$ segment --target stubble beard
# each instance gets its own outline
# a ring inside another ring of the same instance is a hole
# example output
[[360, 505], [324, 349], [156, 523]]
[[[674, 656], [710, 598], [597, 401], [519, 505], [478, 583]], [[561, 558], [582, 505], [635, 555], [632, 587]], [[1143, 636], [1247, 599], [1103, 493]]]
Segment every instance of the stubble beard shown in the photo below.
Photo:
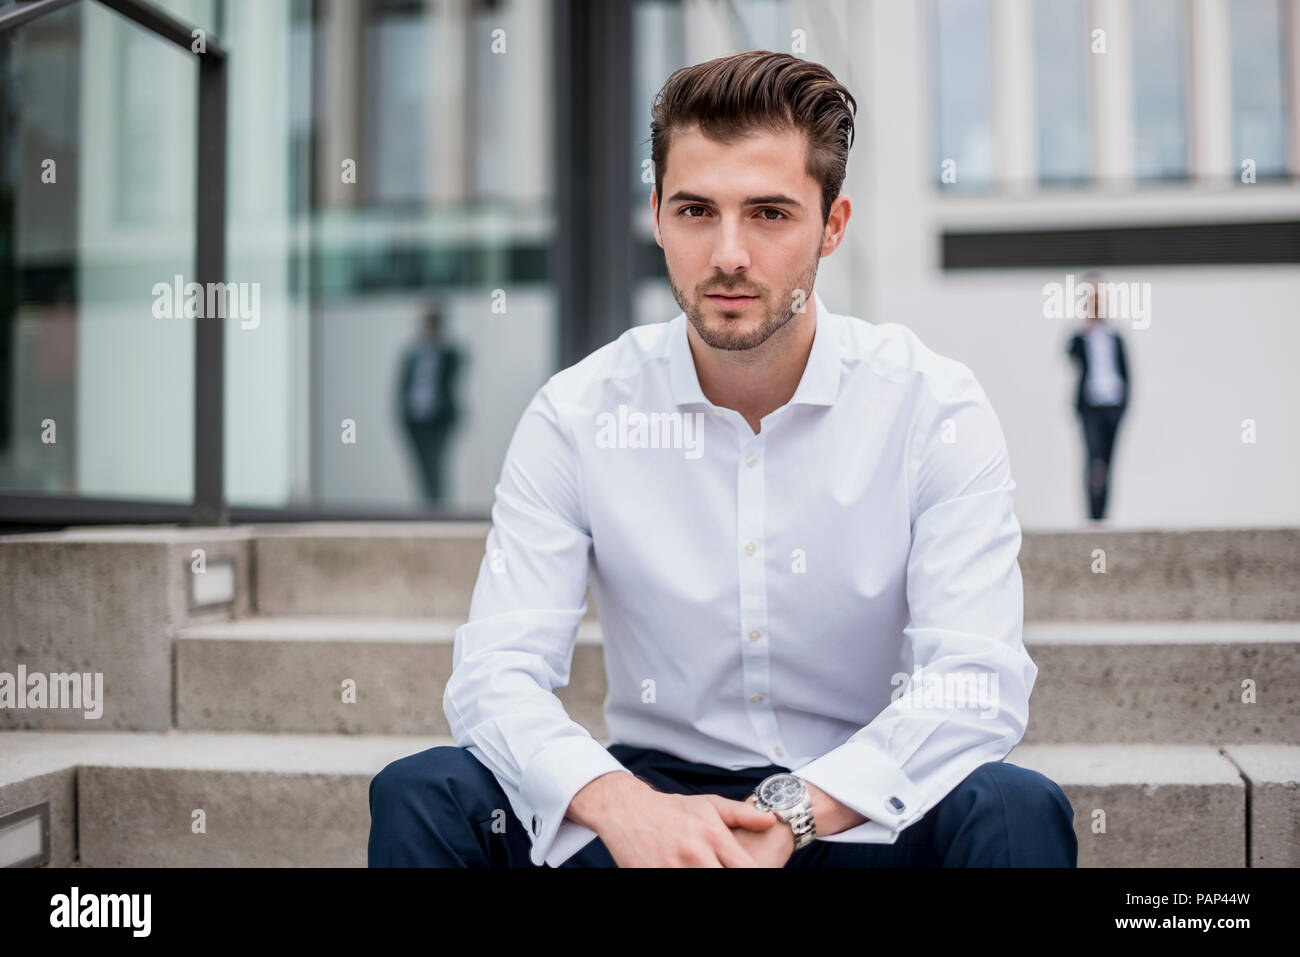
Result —
[[[721, 317], [705, 319], [704, 308], [715, 309], [714, 305], [702, 295], [695, 299], [688, 297], [675, 281], [670, 270], [668, 278], [674, 297], [704, 343], [713, 348], [728, 351], [742, 351], [757, 348], [784, 326], [798, 312], [794, 290], [803, 290], [802, 303], [813, 297], [811, 292], [818, 268], [819, 257], [814, 256], [813, 260], [794, 284], [774, 304], [760, 296], [759, 308], [762, 313], [760, 321], [755, 325], [752, 317], [736, 318]], [[720, 287], [715, 283], [710, 283], [710, 292], [721, 293], [738, 292], [749, 288], [742, 282], [733, 287]], [[750, 303], [744, 309], [753, 310], [754, 306]]]

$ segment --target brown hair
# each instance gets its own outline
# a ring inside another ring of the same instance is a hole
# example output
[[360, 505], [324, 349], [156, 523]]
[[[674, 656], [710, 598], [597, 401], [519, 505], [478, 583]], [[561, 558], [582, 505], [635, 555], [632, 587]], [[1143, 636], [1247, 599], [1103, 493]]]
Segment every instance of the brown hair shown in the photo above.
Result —
[[662, 186], [672, 131], [699, 125], [702, 134], [715, 141], [729, 144], [758, 128], [776, 133], [801, 130], [808, 138], [807, 172], [821, 187], [823, 224], [828, 220], [831, 204], [838, 195], [846, 173], [847, 155], [853, 139], [856, 101], [825, 66], [782, 53], [758, 50], [723, 57], [675, 71], [655, 97], [652, 105], [651, 156], [655, 172], [655, 188], [662, 204]]

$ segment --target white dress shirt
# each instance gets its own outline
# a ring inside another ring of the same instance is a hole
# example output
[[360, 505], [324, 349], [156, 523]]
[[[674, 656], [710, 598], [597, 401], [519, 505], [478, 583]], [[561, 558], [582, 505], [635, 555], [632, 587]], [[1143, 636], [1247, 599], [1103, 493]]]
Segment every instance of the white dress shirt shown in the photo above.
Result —
[[1092, 405], [1113, 405], [1121, 403], [1124, 397], [1124, 383], [1119, 374], [1116, 344], [1116, 334], [1106, 323], [1098, 322], [1085, 332], [1084, 338], [1088, 361], [1088, 374], [1084, 384], [1086, 401]]
[[757, 435], [739, 412], [713, 405], [702, 393], [687, 338], [686, 317], [639, 326], [549, 379], [526, 408], [508, 447], [468, 621], [457, 629], [444, 707], [454, 739], [491, 769], [532, 840], [531, 861], [557, 866], [597, 835], [565, 815], [576, 792], [600, 774], [627, 769], [566, 712], [553, 690], [566, 685], [589, 584], [600, 620], [608, 690], [603, 709], [612, 742], [653, 748], [730, 770], [776, 764], [788, 768], [869, 820], [819, 840], [890, 844], [982, 763], [1003, 759], [1023, 737], [1036, 669], [1022, 642], [1021, 536], [1004, 433], [983, 389], [966, 365], [930, 351], [908, 327], [831, 314], [816, 294], [816, 330], [806, 368], [790, 402], [763, 417]]

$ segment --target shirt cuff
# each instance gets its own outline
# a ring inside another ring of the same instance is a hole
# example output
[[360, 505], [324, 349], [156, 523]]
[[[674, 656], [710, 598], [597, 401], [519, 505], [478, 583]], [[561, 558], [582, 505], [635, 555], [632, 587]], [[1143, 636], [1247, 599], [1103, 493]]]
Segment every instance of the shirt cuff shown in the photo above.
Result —
[[852, 739], [791, 773], [814, 785], [831, 797], [868, 818], [867, 822], [831, 835], [818, 835], [818, 839], [843, 842], [894, 843], [902, 831], [921, 816], [922, 798], [920, 791], [893, 760], [869, 743]]
[[575, 795], [592, 780], [612, 771], [630, 772], [603, 746], [591, 736], [564, 736], [538, 750], [524, 770], [519, 789], [522, 803], [532, 809], [531, 820], [523, 820], [532, 840], [531, 861], [538, 866], [545, 864], [555, 867], [597, 836], [595, 831], [565, 817]]

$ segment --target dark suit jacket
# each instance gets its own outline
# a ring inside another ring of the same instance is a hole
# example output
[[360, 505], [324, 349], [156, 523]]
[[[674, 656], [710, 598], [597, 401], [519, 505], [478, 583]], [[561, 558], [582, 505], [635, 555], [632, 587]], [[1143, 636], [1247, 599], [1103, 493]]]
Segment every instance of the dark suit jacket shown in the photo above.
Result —
[[[439, 347], [439, 361], [437, 383], [438, 402], [433, 417], [427, 421], [450, 426], [460, 417], [456, 394], [456, 377], [461, 365], [461, 351], [448, 343], [441, 343]], [[401, 418], [413, 422], [407, 410], [407, 399], [418, 351], [412, 348], [407, 350], [402, 362], [398, 396]]]
[[[1076, 332], [1070, 339], [1067, 353], [1077, 366], [1079, 374], [1076, 390], [1075, 410], [1081, 414], [1085, 399], [1085, 385], [1088, 375], [1088, 356], [1083, 332]], [[1122, 337], [1112, 328], [1108, 330], [1115, 340], [1116, 361], [1119, 375], [1124, 384], [1124, 396], [1120, 404], [1121, 411], [1127, 407], [1130, 392], [1128, 367]]]

